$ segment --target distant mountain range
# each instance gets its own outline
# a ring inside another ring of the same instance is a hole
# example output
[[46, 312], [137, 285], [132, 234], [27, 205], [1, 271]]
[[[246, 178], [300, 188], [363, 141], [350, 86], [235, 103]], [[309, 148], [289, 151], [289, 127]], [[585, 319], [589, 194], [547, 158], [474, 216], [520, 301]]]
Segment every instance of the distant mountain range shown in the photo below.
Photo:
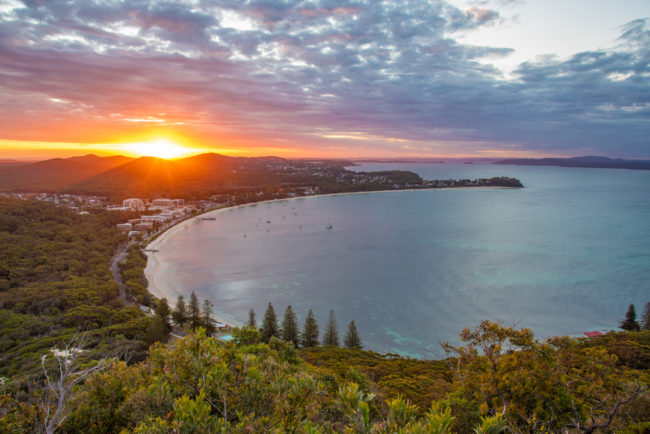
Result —
[[530, 158], [514, 159], [505, 159], [494, 162], [494, 164], [518, 165], [537, 166], [581, 167], [588, 168], [608, 168], [623, 169], [650, 170], [650, 160], [633, 160], [615, 159], [599, 156], [580, 156], [582, 157], [564, 158], [550, 158], [534, 159]]
[[212, 153], [208, 153], [178, 160], [166, 160], [152, 157], [130, 158], [122, 156], [100, 157], [92, 154], [81, 157], [59, 158], [26, 164], [0, 164], [0, 191], [13, 192], [43, 192], [100, 195], [116, 199], [132, 196], [153, 197], [162, 194], [184, 197], [193, 196], [198, 197], [225, 191], [268, 186], [303, 185], [314, 181], [313, 173], [320, 167], [333, 171], [344, 170], [342, 166], [353, 163], [341, 161], [319, 161], [290, 160], [274, 157], [258, 157], [254, 158], [230, 157]]

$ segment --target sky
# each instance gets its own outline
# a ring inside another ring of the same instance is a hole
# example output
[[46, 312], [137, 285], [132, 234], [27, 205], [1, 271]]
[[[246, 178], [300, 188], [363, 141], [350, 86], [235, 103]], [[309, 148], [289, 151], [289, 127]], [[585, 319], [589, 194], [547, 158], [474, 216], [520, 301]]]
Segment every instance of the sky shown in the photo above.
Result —
[[79, 155], [84, 153], [138, 155], [179, 144], [191, 153], [209, 151], [235, 155], [275, 155], [289, 157], [529, 157], [595, 155], [628, 158], [650, 158], [650, 3], [646, 0], [453, 0], [447, 1], [425, 0], [187, 0], [170, 2], [153, 0], [90, 1], [68, 0], [0, 0], [0, 159]]

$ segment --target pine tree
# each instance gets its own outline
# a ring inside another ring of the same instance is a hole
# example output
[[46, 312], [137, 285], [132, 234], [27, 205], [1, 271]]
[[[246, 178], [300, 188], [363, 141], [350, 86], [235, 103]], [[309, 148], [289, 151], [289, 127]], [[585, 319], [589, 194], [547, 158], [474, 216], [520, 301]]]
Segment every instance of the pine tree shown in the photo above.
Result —
[[169, 334], [165, 331], [165, 327], [162, 319], [159, 315], [154, 315], [150, 322], [149, 329], [149, 335], [152, 342], [161, 342], [166, 343], [169, 338]]
[[257, 327], [256, 322], [255, 313], [253, 309], [251, 308], [249, 312], [249, 317], [247, 325], [249, 327], [255, 328]]
[[298, 338], [299, 333], [298, 326], [298, 322], [295, 314], [292, 309], [290, 304], [285, 311], [284, 318], [282, 324], [282, 339], [287, 342], [290, 342], [294, 344], [294, 346], [298, 346], [299, 343]]
[[355, 321], [351, 321], [348, 328], [348, 331], [345, 337], [344, 342], [345, 347], [352, 349], [362, 349], [363, 347], [355, 323]]
[[329, 319], [325, 331], [323, 338], [323, 345], [339, 346], [339, 340], [337, 324], [335, 316], [332, 309], [329, 314]]
[[302, 334], [302, 346], [305, 348], [314, 347], [319, 345], [318, 337], [319, 335], [318, 326], [316, 321], [314, 317], [312, 309], [309, 309], [305, 322]]
[[158, 301], [155, 311], [155, 313], [160, 319], [165, 335], [168, 335], [172, 330], [172, 326], [170, 322], [170, 318], [171, 310], [167, 301], [166, 298], [163, 298]]
[[268, 343], [272, 337], [280, 338], [280, 332], [277, 317], [273, 307], [271, 303], [269, 302], [260, 330], [260, 335], [262, 342]]
[[641, 323], [640, 325], [643, 330], [650, 330], [650, 302], [649, 302], [645, 304], [643, 313], [641, 317]]
[[638, 323], [636, 320], [636, 315], [634, 305], [630, 304], [628, 309], [624, 320], [620, 324], [620, 328], [627, 331], [638, 331], [640, 328]]
[[172, 313], [172, 318], [175, 323], [181, 328], [188, 318], [187, 307], [185, 303], [183, 295], [179, 295], [176, 305]]
[[207, 334], [211, 334], [215, 332], [215, 327], [214, 322], [212, 317], [213, 305], [209, 300], [205, 299], [203, 303], [202, 314], [202, 325], [206, 330]]
[[198, 298], [193, 290], [190, 297], [189, 312], [189, 316], [190, 326], [191, 330], [195, 330], [197, 328], [201, 326], [201, 314], [199, 302]]

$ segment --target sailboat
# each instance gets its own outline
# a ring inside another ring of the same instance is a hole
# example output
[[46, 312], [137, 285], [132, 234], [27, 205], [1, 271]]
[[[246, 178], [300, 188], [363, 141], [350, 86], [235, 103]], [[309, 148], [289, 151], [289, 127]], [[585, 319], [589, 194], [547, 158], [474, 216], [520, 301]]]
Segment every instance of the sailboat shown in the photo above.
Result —
[[329, 230], [333, 229], [333, 226], [330, 224], [329, 219], [328, 217], [328, 224], [324, 227]]

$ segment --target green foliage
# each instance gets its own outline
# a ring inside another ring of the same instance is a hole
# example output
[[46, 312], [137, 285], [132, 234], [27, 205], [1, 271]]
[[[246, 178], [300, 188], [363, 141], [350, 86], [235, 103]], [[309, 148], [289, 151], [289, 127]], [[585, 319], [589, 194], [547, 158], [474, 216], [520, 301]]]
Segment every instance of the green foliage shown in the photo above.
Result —
[[500, 414], [493, 416], [487, 417], [482, 417], [480, 426], [476, 427], [473, 431], [477, 434], [498, 434], [506, 430], [505, 421]]
[[291, 342], [295, 347], [299, 342], [298, 338], [299, 338], [298, 322], [295, 314], [292, 309], [291, 305], [289, 305], [285, 312], [281, 330], [282, 339], [287, 342]]
[[347, 333], [344, 340], [344, 344], [346, 348], [353, 349], [361, 349], [363, 348], [360, 337], [357, 330], [356, 325], [354, 320], [350, 322]]
[[280, 338], [280, 329], [278, 323], [277, 317], [273, 307], [270, 301], [265, 312], [263, 322], [260, 328], [260, 336], [262, 341], [268, 343], [272, 337]]
[[642, 313], [640, 328], [644, 330], [650, 330], [650, 302], [647, 302], [644, 306], [643, 315]]
[[315, 347], [302, 349], [300, 353], [301, 357], [312, 365], [325, 369], [330, 372], [343, 382], [356, 382], [366, 393], [372, 389], [375, 394], [383, 400], [402, 396], [414, 403], [421, 411], [425, 411], [432, 402], [445, 398], [451, 390], [453, 373], [445, 361], [430, 361], [400, 358], [394, 355], [382, 355], [368, 351], [362, 351], [338, 347]]
[[607, 352], [616, 356], [618, 365], [633, 369], [644, 370], [650, 370], [650, 329], [637, 332], [611, 332], [604, 335], [586, 339], [580, 339], [581, 346], [590, 348], [599, 347], [605, 348]]
[[430, 411], [425, 414], [426, 421], [429, 428], [429, 434], [450, 434], [451, 424], [455, 418], [452, 415], [452, 411], [450, 407], [446, 407], [442, 411], [442, 407], [434, 402], [431, 407]]
[[212, 317], [213, 304], [209, 300], [205, 299], [203, 303], [202, 312], [201, 324], [204, 329], [205, 327], [207, 334], [211, 334], [215, 332], [215, 328], [214, 321]]
[[325, 331], [323, 338], [323, 345], [330, 346], [339, 346], [338, 330], [335, 316], [333, 311], [331, 310], [329, 314], [328, 322], [326, 326]]
[[[149, 359], [140, 365], [128, 367], [122, 363], [116, 363], [107, 371], [94, 377], [80, 388], [72, 404], [72, 412], [64, 427], [64, 431], [87, 432], [115, 432], [117, 427], [138, 432], [170, 432], [175, 429], [184, 432], [206, 432], [218, 427], [237, 432], [240, 424], [259, 426], [260, 422], [283, 431], [295, 431], [306, 422], [317, 423], [323, 404], [320, 399], [323, 391], [314, 371], [296, 357], [290, 357], [263, 344], [243, 345], [224, 345], [206, 336], [201, 328], [197, 333], [190, 335], [173, 346], [153, 346]], [[278, 342], [283, 349], [295, 352], [289, 344]]]
[[159, 318], [163, 326], [164, 331], [167, 335], [171, 332], [172, 328], [170, 321], [171, 310], [167, 301], [166, 298], [161, 298], [158, 302], [156, 306], [155, 312], [155, 316]]
[[119, 264], [119, 272], [128, 294], [131, 299], [134, 299], [137, 304], [151, 307], [155, 307], [155, 301], [147, 290], [148, 286], [148, 282], [145, 276], [144, 271], [147, 261], [147, 257], [137, 245], [132, 245], [127, 250], [127, 254], [124, 261]]
[[256, 322], [255, 313], [253, 309], [251, 308], [249, 312], [249, 316], [247, 324], [248, 327], [251, 327], [256, 328], [257, 326]]
[[201, 313], [199, 301], [194, 291], [191, 292], [191, 293], [188, 311], [189, 322], [191, 330], [195, 330], [200, 327], [202, 322], [201, 319]]
[[120, 341], [126, 336], [131, 339], [130, 350], [140, 358], [148, 344], [150, 322], [139, 309], [126, 308], [119, 298], [119, 289], [109, 269], [110, 258], [125, 237], [113, 226], [124, 217], [101, 210], [93, 210], [87, 215], [79, 215], [74, 211], [45, 202], [0, 198], [0, 376], [40, 375], [40, 356], [57, 343], [82, 330], [90, 330], [90, 352], [99, 357], [108, 350], [107, 343]]
[[308, 313], [306, 317], [303, 329], [301, 336], [301, 344], [303, 348], [308, 348], [320, 345], [318, 339], [319, 334], [318, 325], [314, 317], [312, 309], [309, 309]]
[[232, 333], [233, 339], [234, 342], [241, 345], [251, 345], [257, 343], [261, 341], [259, 330], [256, 328], [246, 326], [241, 328], [235, 328]]
[[179, 294], [176, 305], [172, 313], [172, 318], [175, 324], [181, 327], [188, 321], [188, 316], [187, 307], [183, 296]]
[[627, 331], [639, 331], [640, 329], [639, 323], [636, 320], [636, 314], [634, 305], [630, 304], [628, 309], [626, 313], [625, 319], [620, 323], [620, 328]]
[[[507, 430], [514, 432], [563, 432], [575, 426], [572, 417], [562, 419], [561, 407], [555, 407], [557, 422], [536, 421], [543, 413], [545, 403], [563, 388], [534, 388], [539, 378], [560, 375], [563, 369], [535, 372], [528, 369], [547, 369], [551, 366], [565, 366], [572, 382], [590, 374], [589, 382], [570, 387], [575, 408], [600, 419], [598, 408], [586, 408], [598, 398], [607, 405], [609, 399], [622, 400], [630, 389], [608, 389], [614, 396], [598, 395], [609, 381], [602, 366], [610, 367], [615, 357], [584, 346], [582, 342], [561, 339], [540, 345], [527, 332], [497, 327], [487, 322], [480, 330], [463, 332], [469, 347], [484, 342], [492, 360], [497, 361], [492, 372], [497, 374], [504, 365], [503, 378], [490, 377], [490, 372], [475, 368], [491, 365], [488, 358], [466, 348], [460, 359], [435, 362], [413, 360], [330, 346], [304, 349], [301, 353], [306, 359], [329, 356], [329, 362], [314, 366], [303, 361], [292, 344], [272, 337], [268, 345], [257, 341], [257, 329], [247, 327], [234, 331], [235, 341], [226, 344], [206, 336], [203, 328], [172, 345], [153, 345], [148, 359], [129, 367], [124, 362], [112, 361], [107, 370], [96, 374], [78, 388], [69, 406], [70, 413], [62, 428], [62, 432], [113, 432], [162, 433], [185, 432], [335, 432], [385, 434], [394, 433], [446, 433], [455, 432], [497, 433]], [[424, 407], [399, 394], [387, 397], [393, 390], [381, 388], [398, 372], [401, 378], [422, 378], [436, 371], [450, 377], [446, 362], [453, 363], [464, 382], [441, 400], [433, 399]], [[482, 396], [471, 398], [476, 387], [482, 387], [487, 397], [491, 387], [498, 387], [506, 403], [505, 413], [475, 415], [476, 407], [484, 403]], [[8, 401], [8, 411], [0, 415], [0, 428], [21, 426], [20, 415], [35, 414], [35, 407], [22, 408]], [[611, 426], [629, 430], [624, 432], [641, 432], [647, 411], [639, 411], [636, 420], [615, 419]], [[373, 382], [354, 372], [341, 372], [352, 365], [365, 366]], [[532, 418], [523, 421], [520, 416], [526, 405], [532, 405]], [[543, 358], [542, 364], [530, 365], [531, 350]], [[470, 374], [462, 368], [470, 361], [476, 364]], [[627, 418], [633, 409], [621, 401]], [[638, 379], [647, 382], [647, 374], [637, 373]], [[537, 401], [529, 400], [526, 394], [537, 394]], [[358, 378], [360, 382], [345, 380], [344, 376]], [[511, 352], [515, 340], [521, 349]], [[532, 384], [524, 384], [527, 376], [532, 377]], [[633, 378], [622, 375], [618, 379]], [[556, 378], [547, 378], [552, 384]]]
[[374, 394], [369, 394], [362, 391], [356, 383], [350, 383], [339, 387], [337, 394], [336, 404], [346, 419], [348, 424], [348, 428], [357, 432], [367, 433], [371, 431], [370, 402], [375, 398]]
[[449, 359], [459, 380], [458, 389], [471, 401], [479, 403], [481, 412], [488, 415], [504, 414], [511, 427], [527, 427], [531, 430], [547, 430], [554, 431], [564, 427], [572, 427], [587, 431], [600, 427], [607, 427], [615, 416], [647, 390], [647, 375], [639, 371], [635, 372], [619, 365], [617, 357], [601, 347], [588, 347], [578, 341], [567, 338], [553, 338], [541, 343], [535, 340], [528, 329], [516, 330], [485, 321], [473, 330], [465, 329], [461, 334], [461, 340], [468, 345], [461, 347], [444, 346], [450, 353], [457, 355], [457, 359]]

